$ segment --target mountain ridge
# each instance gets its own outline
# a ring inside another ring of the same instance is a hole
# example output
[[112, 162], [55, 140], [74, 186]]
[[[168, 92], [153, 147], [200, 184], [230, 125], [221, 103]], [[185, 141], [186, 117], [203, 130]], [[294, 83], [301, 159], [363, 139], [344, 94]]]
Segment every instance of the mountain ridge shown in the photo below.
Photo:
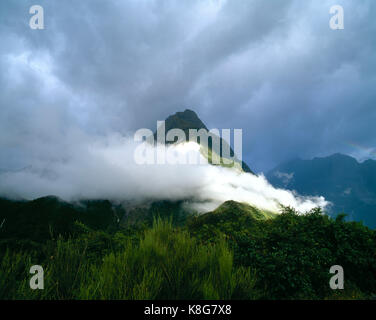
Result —
[[342, 212], [348, 214], [350, 219], [357, 220], [362, 220], [368, 225], [372, 227], [376, 227], [376, 161], [371, 159], [361, 162], [350, 156], [338, 153], [325, 157], [316, 157], [310, 160], [295, 159], [290, 161], [285, 162], [277, 166], [266, 174], [267, 179], [276, 187], [295, 190], [302, 195], [322, 195], [328, 200], [334, 204], [329, 213], [336, 214]]

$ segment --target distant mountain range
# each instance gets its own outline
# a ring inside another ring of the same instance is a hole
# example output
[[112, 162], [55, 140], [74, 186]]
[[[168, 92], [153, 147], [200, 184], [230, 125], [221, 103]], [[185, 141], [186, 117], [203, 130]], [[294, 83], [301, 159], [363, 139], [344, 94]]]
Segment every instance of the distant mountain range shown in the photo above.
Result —
[[329, 214], [347, 213], [349, 220], [362, 221], [371, 228], [376, 228], [376, 161], [372, 160], [367, 160], [361, 163], [349, 156], [338, 153], [327, 157], [317, 158], [307, 160], [295, 159], [279, 165], [266, 174], [267, 179], [276, 187], [284, 188], [294, 190], [303, 195], [321, 195], [334, 204], [329, 210]]

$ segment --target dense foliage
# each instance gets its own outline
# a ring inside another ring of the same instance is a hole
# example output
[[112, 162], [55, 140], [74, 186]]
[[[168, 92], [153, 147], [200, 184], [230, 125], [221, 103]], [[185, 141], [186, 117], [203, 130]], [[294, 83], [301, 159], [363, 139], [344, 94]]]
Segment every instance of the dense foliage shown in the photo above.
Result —
[[282, 213], [273, 219], [264, 220], [254, 219], [251, 215], [239, 210], [239, 205], [234, 202], [227, 202], [227, 211], [220, 208], [215, 211], [190, 220], [188, 228], [192, 234], [200, 239], [205, 243], [212, 243], [217, 241], [218, 236], [226, 235], [231, 248], [234, 250], [235, 264], [252, 268], [257, 271], [258, 286], [266, 289], [263, 298], [280, 299], [317, 299], [332, 298], [333, 292], [328, 285], [331, 275], [328, 270], [334, 265], [341, 265], [345, 272], [346, 291], [341, 293], [342, 297], [355, 298], [364, 298], [369, 295], [376, 292], [376, 232], [357, 222], [345, 222], [342, 215], [338, 216], [335, 220], [322, 213], [320, 209], [315, 209], [303, 215], [299, 215], [291, 208], [282, 208]]
[[[55, 198], [50, 197], [29, 202], [0, 200], [0, 299], [369, 299], [376, 293], [376, 232], [358, 223], [345, 221], [343, 215], [333, 219], [316, 209], [301, 216], [291, 208], [282, 208], [282, 213], [277, 216], [234, 201], [226, 202], [215, 211], [197, 216], [186, 217], [178, 204], [163, 202], [153, 204], [146, 209], [134, 209], [123, 213], [121, 208], [104, 201], [88, 202], [75, 205], [65, 203]], [[332, 291], [329, 286], [329, 268], [333, 265], [342, 265], [345, 273], [345, 289]], [[29, 270], [32, 265], [40, 265], [44, 267], [45, 290], [31, 290], [29, 284], [31, 276]]]
[[[82, 233], [78, 238], [65, 240], [61, 238], [41, 246], [41, 251], [19, 252], [7, 249], [1, 256], [0, 277], [0, 299], [152, 299], [250, 299], [257, 298], [257, 291], [253, 288], [255, 283], [254, 274], [250, 268], [233, 266], [233, 256], [223, 239], [214, 245], [206, 246], [191, 237], [186, 231], [174, 228], [170, 222], [158, 219], [151, 228], [139, 234], [137, 241], [119, 232], [110, 237], [104, 232], [90, 230], [79, 223], [76, 228], [82, 228]], [[28, 270], [34, 264], [44, 265], [45, 281], [45, 290], [30, 290]]]

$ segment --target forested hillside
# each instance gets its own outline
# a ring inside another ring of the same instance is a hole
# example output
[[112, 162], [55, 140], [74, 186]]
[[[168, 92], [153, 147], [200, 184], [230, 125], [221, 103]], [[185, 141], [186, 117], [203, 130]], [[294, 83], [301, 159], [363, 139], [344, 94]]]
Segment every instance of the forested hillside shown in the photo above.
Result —
[[[214, 211], [199, 215], [186, 215], [178, 203], [159, 202], [144, 208], [133, 208], [129, 212], [106, 201], [92, 201], [73, 205], [61, 201], [53, 196], [28, 202], [1, 200], [0, 218], [3, 223], [0, 232], [0, 299], [365, 299], [372, 298], [376, 292], [376, 233], [358, 222], [345, 222], [342, 215], [334, 220], [317, 209], [301, 216], [291, 208], [283, 208], [280, 215], [259, 210], [249, 205], [228, 201]], [[345, 289], [333, 291], [329, 286], [329, 268], [333, 265], [341, 265], [345, 271]], [[45, 290], [31, 290], [29, 286], [30, 275], [29, 270], [32, 265], [40, 265], [45, 269]], [[134, 219], [135, 212], [141, 215], [142, 219]]]

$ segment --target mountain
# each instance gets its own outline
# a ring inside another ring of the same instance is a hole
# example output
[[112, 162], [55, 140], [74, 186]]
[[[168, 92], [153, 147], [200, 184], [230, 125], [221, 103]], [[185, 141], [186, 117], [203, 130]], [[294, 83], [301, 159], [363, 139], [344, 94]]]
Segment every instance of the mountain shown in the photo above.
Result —
[[[209, 130], [206, 126], [194, 111], [187, 109], [182, 112], [177, 112], [174, 114], [169, 116], [165, 121], [165, 129], [166, 135], [169, 130], [174, 129], [180, 129], [184, 131], [186, 137], [186, 141], [190, 140], [189, 139], [189, 129], [195, 129], [197, 130], [204, 129], [208, 134]], [[209, 161], [211, 164], [212, 154], [212, 144], [209, 138], [208, 145], [206, 145], [206, 138], [199, 142], [204, 149], [201, 151], [206, 151], [206, 149], [209, 149], [207, 153], [209, 157]], [[243, 171], [248, 172], [254, 174], [247, 164], [243, 161], [236, 159], [235, 162], [235, 166], [239, 165]], [[230, 155], [233, 156], [234, 152], [232, 148], [228, 146], [228, 143], [220, 137], [219, 139], [220, 143], [220, 157], [224, 158], [222, 149], [222, 145], [223, 146], [229, 147]], [[227, 166], [229, 165], [224, 164], [221, 158], [221, 166]], [[157, 133], [155, 132], [154, 136], [157, 137]], [[176, 142], [176, 138], [174, 142]]]
[[170, 115], [165, 121], [166, 125], [166, 132], [171, 129], [177, 128], [181, 129], [186, 133], [186, 137], [189, 137], [189, 129], [204, 129], [208, 131], [208, 129], [194, 111], [187, 109], [183, 112], [176, 112], [174, 115]]
[[[185, 207], [185, 202], [189, 202], [189, 199], [182, 201], [169, 201], [165, 200], [155, 201], [146, 201], [142, 203], [123, 202], [117, 205], [105, 199], [87, 200], [81, 200], [74, 202], [67, 202], [55, 196], [47, 196], [29, 201], [20, 199], [16, 200], [5, 199], [0, 197], [0, 240], [6, 238], [28, 239], [38, 242], [60, 235], [71, 235], [75, 233], [77, 223], [81, 223], [94, 230], [110, 230], [142, 224], [147, 224], [151, 225], [155, 217], [171, 218], [173, 223], [178, 225], [184, 223], [186, 219], [192, 212]], [[194, 111], [189, 110], [178, 112], [168, 117], [165, 122], [165, 129], [166, 133], [171, 129], [177, 128], [183, 130], [188, 138], [189, 129], [203, 129], [208, 132], [207, 128]], [[244, 162], [236, 164], [247, 172], [252, 172]], [[242, 203], [238, 209], [247, 211]], [[220, 139], [221, 143], [227, 144], [224, 140]], [[212, 149], [209, 141], [208, 149]], [[259, 215], [265, 214], [260, 211]], [[229, 152], [233, 153], [231, 147]]]
[[[54, 196], [47, 196], [29, 201], [0, 199], [0, 248], [2, 239], [28, 239], [35, 242], [42, 242], [54, 237], [61, 235], [66, 237], [75, 234], [77, 227], [77, 223], [83, 224], [91, 229], [111, 232], [125, 228], [143, 225], [152, 225], [155, 218], [169, 219], [175, 225], [183, 225], [188, 218], [192, 216], [192, 211], [185, 210], [183, 201], [157, 201], [136, 205], [124, 203], [118, 205], [106, 200], [83, 200], [73, 203], [69, 203]], [[202, 215], [203, 219], [232, 219], [242, 215], [250, 216], [256, 220], [263, 220], [276, 217], [275, 214], [249, 205], [232, 201], [227, 201], [213, 211]]]
[[107, 200], [82, 200], [74, 202], [67, 202], [55, 196], [47, 196], [28, 201], [24, 200], [12, 200], [0, 198], [0, 249], [1, 247], [1, 239], [13, 238], [14, 239], [28, 239], [37, 242], [43, 242], [52, 237], [73, 235], [76, 231], [77, 223], [81, 223], [93, 230], [101, 230], [109, 232], [120, 229], [144, 224], [151, 225], [156, 217], [170, 219], [176, 226], [184, 223], [186, 219], [192, 212], [185, 210], [183, 201], [155, 201], [138, 204], [126, 203], [116, 204]]
[[309, 160], [296, 159], [283, 163], [266, 174], [267, 178], [274, 186], [284, 188], [295, 190], [302, 195], [321, 195], [334, 204], [329, 210], [330, 214], [347, 213], [350, 220], [362, 221], [367, 225], [373, 228], [376, 228], [376, 161], [372, 160], [368, 160], [360, 163], [355, 159], [347, 155], [337, 153], [328, 157], [316, 158]]
[[117, 227], [120, 219], [124, 214], [124, 210], [120, 206], [116, 206], [106, 200], [83, 200], [76, 203], [68, 203], [54, 196], [48, 196], [29, 201], [0, 199], [0, 239], [8, 238], [27, 239], [34, 241], [45, 241], [53, 236], [66, 235], [74, 233], [74, 226], [76, 221], [84, 224], [94, 229], [109, 230]]
[[244, 203], [237, 202], [232, 200], [228, 200], [222, 204], [217, 208], [213, 211], [202, 214], [197, 217], [197, 221], [203, 222], [201, 224], [209, 223], [225, 221], [239, 221], [240, 217], [247, 217], [251, 218], [255, 220], [266, 220], [272, 218], [276, 218], [277, 214], [266, 210], [262, 210], [248, 204]]

